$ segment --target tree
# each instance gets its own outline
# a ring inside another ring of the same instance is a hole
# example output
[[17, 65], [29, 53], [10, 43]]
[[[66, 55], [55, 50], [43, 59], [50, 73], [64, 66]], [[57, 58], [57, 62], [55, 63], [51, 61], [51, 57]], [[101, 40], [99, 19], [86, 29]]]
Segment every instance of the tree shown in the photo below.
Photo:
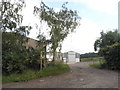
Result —
[[111, 32], [113, 31], [108, 31], [107, 33], [101, 32], [101, 37], [95, 41], [94, 47], [96, 51], [98, 47], [99, 49], [99, 55], [104, 57], [105, 58], [105, 62], [101, 65], [102, 68], [106, 68], [119, 70], [120, 68], [120, 59], [119, 61], [120, 57], [120, 52], [119, 54], [120, 50], [120, 35], [117, 30], [115, 31]]
[[78, 24], [77, 21], [80, 17], [79, 18], [76, 11], [69, 10], [65, 5], [67, 4], [67, 2], [62, 5], [62, 9], [58, 12], [55, 12], [54, 9], [49, 7], [44, 4], [44, 2], [41, 2], [41, 7], [39, 8], [35, 6], [34, 9], [34, 14], [38, 15], [40, 18], [41, 19], [44, 21], [46, 21], [48, 25], [51, 30], [49, 33], [50, 37], [51, 37], [50, 41], [52, 42], [51, 45], [52, 43], [51, 49], [53, 52], [53, 61], [55, 61], [55, 56], [56, 50], [60, 45], [61, 47], [61, 42], [66, 38], [69, 33], [73, 32], [75, 28], [76, 28]]
[[[26, 49], [24, 45], [23, 45], [26, 41], [27, 43], [27, 38], [24, 37], [27, 36], [29, 33], [30, 28], [31, 30], [31, 26], [21, 26], [22, 20], [23, 20], [23, 16], [22, 16], [21, 12], [23, 8], [24, 6], [25, 8], [25, 4], [24, 0], [17, 0], [19, 1], [13, 0], [13, 2], [12, 2], [9, 0], [7, 1], [2, 1], [1, 6], [2, 6], [1, 8], [1, 12], [0, 10], [2, 17], [1, 16], [2, 22], [2, 27], [1, 25], [0, 30], [2, 33], [2, 49], [3, 53], [2, 51], [3, 63], [2, 62], [3, 66], [3, 71], [7, 72], [8, 73], [12, 73], [10, 72], [18, 70], [18, 72], [25, 69], [22, 68], [24, 67], [22, 61], [24, 58], [25, 60], [24, 54], [26, 53], [24, 53]], [[21, 55], [22, 53], [23, 55]]]
[[101, 37], [95, 41], [94, 45], [94, 49], [96, 52], [98, 48], [103, 48], [109, 45], [111, 45], [117, 42], [120, 42], [120, 35], [117, 30], [113, 31], [115, 32], [109, 31], [106, 33], [103, 32], [103, 31], [99, 34], [101, 34]]
[[[8, 29], [12, 31], [13, 30], [18, 27], [16, 26], [19, 25], [22, 21], [23, 17], [20, 13], [19, 15], [18, 12], [21, 11], [24, 5], [24, 1], [20, 0], [20, 3], [14, 2], [13, 5], [10, 1], [10, 0], [6, 2], [4, 1], [2, 1], [2, 7], [1, 11], [2, 19], [2, 28], [0, 28], [4, 31], [6, 31]], [[21, 3], [23, 4], [20, 4]]]
[[43, 34], [39, 34], [37, 37], [39, 40], [37, 44], [37, 49], [39, 53], [40, 57], [40, 70], [42, 70], [44, 66], [45, 68], [46, 66], [46, 45], [47, 47], [46, 39]]

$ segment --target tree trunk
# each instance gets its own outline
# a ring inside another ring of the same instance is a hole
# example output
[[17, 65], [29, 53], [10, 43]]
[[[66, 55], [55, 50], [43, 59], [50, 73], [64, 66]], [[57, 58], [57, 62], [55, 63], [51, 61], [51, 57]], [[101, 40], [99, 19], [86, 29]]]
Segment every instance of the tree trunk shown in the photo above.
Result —
[[44, 67], [46, 68], [47, 59], [46, 56], [46, 45], [44, 48]]
[[55, 62], [55, 51], [57, 50], [53, 50], [53, 62]]
[[55, 52], [56, 54], [55, 42], [53, 42], [53, 62], [55, 62]]
[[40, 55], [40, 70], [42, 70], [42, 52]]

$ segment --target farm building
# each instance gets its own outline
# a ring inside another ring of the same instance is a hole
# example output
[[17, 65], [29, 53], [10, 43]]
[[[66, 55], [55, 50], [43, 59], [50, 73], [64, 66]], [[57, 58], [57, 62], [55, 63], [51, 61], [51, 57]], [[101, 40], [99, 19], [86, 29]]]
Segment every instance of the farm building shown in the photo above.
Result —
[[68, 51], [70, 52], [63, 53], [63, 58], [64, 62], [69, 63], [73, 63], [80, 62], [80, 54], [73, 51]]
[[[73, 51], [71, 51], [64, 53], [57, 52], [56, 51], [55, 60], [60, 60], [58, 61], [62, 60], [66, 63], [73, 63], [80, 62], [80, 54]], [[28, 37], [28, 42], [26, 44], [27, 49], [29, 47], [31, 47], [36, 48], [37, 44], [37, 40], [36, 40], [29, 38]], [[46, 58], [49, 60], [47, 61], [52, 61], [53, 57], [52, 53], [48, 52], [47, 51]]]

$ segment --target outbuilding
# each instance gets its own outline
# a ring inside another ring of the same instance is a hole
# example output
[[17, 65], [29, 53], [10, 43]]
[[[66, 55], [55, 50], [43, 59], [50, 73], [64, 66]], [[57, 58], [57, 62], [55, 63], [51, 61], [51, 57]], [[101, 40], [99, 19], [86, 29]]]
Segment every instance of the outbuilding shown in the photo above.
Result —
[[80, 62], [80, 54], [73, 51], [68, 51], [70, 52], [63, 53], [63, 58], [64, 62], [69, 63], [73, 63]]

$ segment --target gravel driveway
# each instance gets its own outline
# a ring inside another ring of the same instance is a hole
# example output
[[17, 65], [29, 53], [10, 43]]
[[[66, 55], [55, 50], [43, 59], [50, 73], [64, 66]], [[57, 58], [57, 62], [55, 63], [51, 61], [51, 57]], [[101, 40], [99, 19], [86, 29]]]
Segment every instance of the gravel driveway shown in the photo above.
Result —
[[25, 82], [23, 82], [13, 83], [3, 84], [3, 88], [118, 88], [118, 73], [114, 71], [104, 70], [97, 69], [89, 67], [89, 65], [87, 65], [91, 62], [82, 62], [74, 64], [69, 64], [70, 68], [71, 66], [71, 70], [70, 72], [55, 76], [52, 76], [36, 79]]

